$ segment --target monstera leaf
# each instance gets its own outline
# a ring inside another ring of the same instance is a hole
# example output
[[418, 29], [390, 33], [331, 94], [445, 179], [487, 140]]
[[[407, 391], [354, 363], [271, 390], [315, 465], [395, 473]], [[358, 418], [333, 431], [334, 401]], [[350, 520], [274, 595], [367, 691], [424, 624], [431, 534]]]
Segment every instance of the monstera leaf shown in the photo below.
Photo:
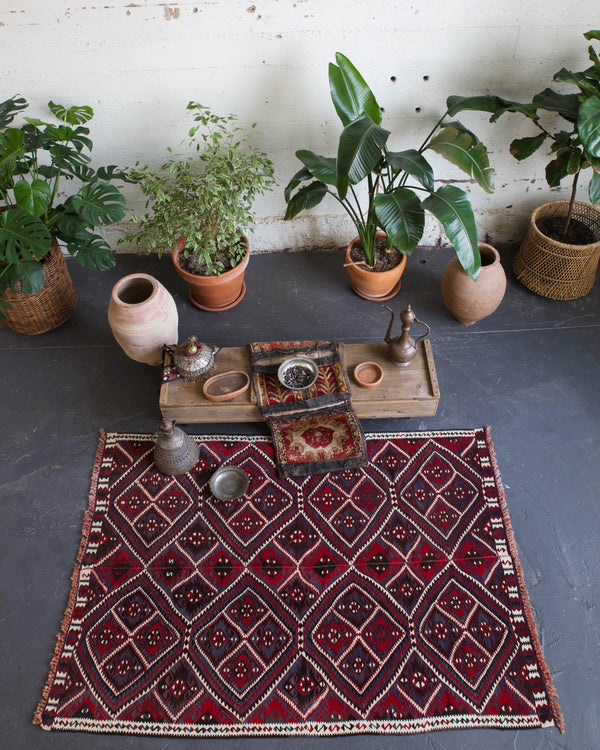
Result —
[[103, 223], [114, 223], [124, 218], [126, 214], [125, 199], [115, 186], [100, 181], [95, 183], [84, 184], [78, 194], [71, 197], [70, 201], [72, 208], [91, 226], [98, 226]]
[[50, 249], [51, 237], [47, 227], [40, 218], [27, 212], [21, 208], [17, 207], [0, 213], [0, 259], [12, 263], [17, 263], [23, 260], [35, 260], [43, 257]]

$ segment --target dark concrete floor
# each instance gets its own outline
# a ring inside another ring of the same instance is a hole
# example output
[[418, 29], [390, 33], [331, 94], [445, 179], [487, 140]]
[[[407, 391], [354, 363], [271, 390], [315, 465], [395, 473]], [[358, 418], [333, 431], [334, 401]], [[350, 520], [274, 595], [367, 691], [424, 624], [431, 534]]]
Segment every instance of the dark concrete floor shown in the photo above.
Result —
[[[566, 734], [553, 730], [461, 730], [399, 737], [363, 736], [329, 739], [193, 740], [44, 732], [30, 723], [47, 676], [49, 661], [68, 596], [99, 430], [154, 432], [158, 424], [158, 369], [129, 361], [115, 343], [105, 318], [110, 291], [117, 278], [140, 269], [158, 277], [176, 297], [180, 315], [180, 340], [196, 333], [202, 340], [226, 346], [240, 346], [252, 340], [327, 338], [349, 341], [382, 341], [389, 317], [382, 305], [362, 300], [352, 293], [338, 253], [278, 253], [253, 257], [247, 273], [248, 293], [238, 308], [217, 315], [193, 309], [168, 259], [119, 256], [116, 270], [97, 274], [69, 262], [79, 298], [77, 309], [65, 326], [41, 336], [28, 337], [0, 328], [0, 360], [3, 376], [0, 505], [0, 742], [3, 748], [199, 748], [302, 748], [387, 749], [391, 748], [480, 749], [567, 748], [577, 750], [600, 749], [600, 426], [600, 281], [585, 299], [556, 303], [532, 294], [516, 282], [511, 270], [512, 250], [502, 251], [509, 282], [505, 300], [496, 314], [468, 329], [459, 324], [445, 311], [439, 290], [442, 270], [452, 250], [418, 249], [410, 260], [394, 308], [399, 312], [408, 302], [432, 328], [431, 340], [442, 394], [436, 417], [365, 421], [365, 430], [415, 430], [491, 426], [520, 557], [542, 643], [565, 717]], [[190, 432], [267, 433], [264, 425], [195, 425]]]

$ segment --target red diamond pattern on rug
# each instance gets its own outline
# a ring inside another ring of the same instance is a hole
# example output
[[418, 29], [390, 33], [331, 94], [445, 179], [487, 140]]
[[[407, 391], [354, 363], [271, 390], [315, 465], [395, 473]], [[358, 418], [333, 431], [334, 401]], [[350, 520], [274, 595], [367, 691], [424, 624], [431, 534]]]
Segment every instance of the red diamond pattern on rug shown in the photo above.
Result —
[[[456, 432], [370, 435], [367, 444], [370, 465], [337, 472], [284, 479], [278, 476], [271, 441], [266, 438], [199, 437], [200, 461], [188, 475], [166, 478], [153, 468], [153, 440], [144, 435], [110, 435], [101, 443], [73, 588], [47, 687], [35, 718], [43, 728], [152, 735], [204, 737], [287, 735], [327, 736], [362, 732], [396, 734], [460, 727], [524, 728], [561, 725], [560, 711], [538, 643], [516, 555], [489, 436], [483, 429]], [[249, 476], [249, 490], [236, 502], [219, 502], [212, 495], [207, 482], [223, 462], [241, 466]]]

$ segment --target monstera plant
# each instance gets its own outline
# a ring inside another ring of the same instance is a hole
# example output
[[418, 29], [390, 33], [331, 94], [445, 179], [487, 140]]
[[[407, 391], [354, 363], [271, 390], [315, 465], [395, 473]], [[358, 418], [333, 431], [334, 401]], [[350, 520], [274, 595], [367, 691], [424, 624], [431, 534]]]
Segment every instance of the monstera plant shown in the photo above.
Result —
[[[124, 218], [126, 211], [124, 198], [117, 187], [108, 183], [115, 178], [126, 179], [126, 175], [112, 166], [93, 169], [90, 165], [92, 144], [86, 124], [94, 115], [90, 106], [65, 106], [51, 102], [47, 105], [57, 122], [49, 122], [38, 118], [26, 117], [18, 128], [13, 125], [16, 116], [29, 105], [24, 98], [15, 96], [0, 104], [0, 298], [8, 287], [25, 295], [41, 292], [44, 285], [45, 274], [43, 259], [49, 253], [53, 240], [60, 240], [69, 252], [81, 263], [95, 269], [104, 269], [114, 266], [115, 259], [107, 242], [94, 231], [102, 225], [111, 224]], [[4, 299], [0, 303], [5, 308], [11, 305]]]
[[[314, 208], [327, 196], [333, 197], [345, 210], [355, 224], [365, 263], [371, 269], [375, 268], [377, 234], [379, 229], [385, 233], [387, 251], [395, 247], [403, 254], [410, 254], [422, 239], [427, 210], [440, 221], [463, 267], [475, 279], [480, 266], [475, 218], [468, 194], [452, 184], [436, 187], [433, 168], [426, 156], [427, 152], [436, 152], [455, 165], [488, 192], [493, 191], [493, 175], [486, 148], [476, 135], [459, 122], [450, 120], [447, 112], [435, 123], [418, 147], [396, 151], [389, 148], [388, 143], [391, 133], [382, 126], [382, 110], [364, 79], [348, 58], [337, 52], [336, 63], [329, 66], [329, 82], [332, 101], [343, 126], [339, 139], [336, 156], [320, 156], [309, 150], [300, 150], [295, 153], [303, 166], [293, 177], [285, 189], [286, 219], [292, 219], [304, 209]], [[362, 183], [366, 186], [366, 193], [357, 187]]]

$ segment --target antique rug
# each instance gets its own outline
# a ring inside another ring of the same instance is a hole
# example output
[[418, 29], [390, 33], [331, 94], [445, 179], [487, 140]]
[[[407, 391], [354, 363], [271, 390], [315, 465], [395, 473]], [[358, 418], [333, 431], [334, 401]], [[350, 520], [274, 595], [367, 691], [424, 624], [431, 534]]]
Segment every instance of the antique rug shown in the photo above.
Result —
[[[350, 389], [342, 362], [338, 343], [329, 341], [284, 341], [280, 342], [256, 342], [249, 345], [255, 391], [259, 407], [272, 435], [278, 472], [283, 477], [298, 476], [335, 471], [363, 466], [367, 461], [363, 430], [352, 408]], [[294, 355], [308, 356], [317, 364], [318, 376], [313, 386], [295, 391], [280, 384], [277, 374], [278, 366], [286, 359]]]
[[[368, 466], [328, 474], [281, 479], [276, 472], [272, 440], [265, 437], [198, 437], [201, 458], [192, 472], [173, 479], [155, 470], [151, 435], [103, 434], [97, 454], [88, 509], [70, 596], [47, 683], [34, 720], [45, 729], [198, 737], [303, 735], [324, 736], [358, 733], [402, 734], [454, 728], [485, 727], [513, 729], [562, 726], [562, 717], [537, 638], [488, 431], [479, 430], [367, 435]], [[236, 464], [250, 475], [249, 491], [239, 500], [221, 503], [211, 495], [208, 480], [222, 463]]]

